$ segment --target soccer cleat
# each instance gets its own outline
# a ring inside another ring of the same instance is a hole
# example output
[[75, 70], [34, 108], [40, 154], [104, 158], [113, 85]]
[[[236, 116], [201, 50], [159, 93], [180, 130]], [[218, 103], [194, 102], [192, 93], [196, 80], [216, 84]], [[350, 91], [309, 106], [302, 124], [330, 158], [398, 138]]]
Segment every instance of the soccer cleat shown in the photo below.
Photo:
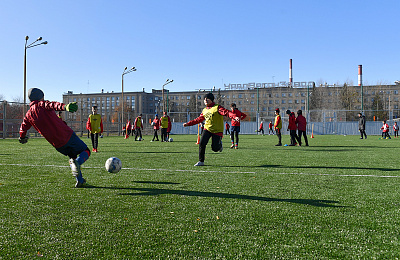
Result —
[[235, 149], [238, 149], [238, 146], [235, 146]]
[[72, 173], [72, 174], [74, 177], [78, 176], [78, 175], [80, 171], [80, 165], [76, 160], [71, 158], [69, 161]]
[[95, 148], [94, 149], [93, 147], [92, 152], [95, 152]]
[[277, 145], [274, 146], [282, 146], [282, 144], [280, 143], [277, 144]]
[[204, 162], [199, 162], [201, 161], [197, 162], [194, 166], [204, 166]]
[[236, 146], [233, 144], [229, 147], [232, 149]]
[[77, 181], [75, 185], [75, 188], [81, 188], [85, 186], [86, 185], [86, 181], [83, 177], [83, 182], [81, 182]]

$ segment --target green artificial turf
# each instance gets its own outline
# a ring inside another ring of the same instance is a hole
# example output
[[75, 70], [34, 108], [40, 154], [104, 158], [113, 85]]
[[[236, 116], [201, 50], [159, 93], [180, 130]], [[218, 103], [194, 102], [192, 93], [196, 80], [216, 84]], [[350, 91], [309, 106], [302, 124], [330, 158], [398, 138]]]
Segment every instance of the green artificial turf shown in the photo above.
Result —
[[[400, 139], [381, 140], [376, 136], [369, 136], [367, 140], [360, 140], [358, 136], [317, 136], [309, 141], [310, 147], [275, 147], [277, 136], [240, 135], [239, 150], [229, 149], [230, 141], [228, 137], [223, 137], [224, 149], [222, 153], [214, 153], [208, 144], [204, 168], [192, 166], [198, 161], [198, 147], [195, 136], [173, 136], [174, 143], [150, 142], [151, 136], [145, 136], [143, 142], [135, 142], [133, 138], [109, 137], [99, 139], [99, 148], [82, 167], [83, 176], [90, 185], [86, 188], [77, 189], [68, 165], [68, 158], [60, 154], [43, 138], [31, 139], [23, 145], [12, 139], [0, 140], [0, 259], [34, 259], [38, 257], [45, 259], [395, 259], [400, 257], [400, 213], [399, 191]], [[117, 174], [106, 173], [104, 166], [106, 159], [114, 156], [122, 159], [123, 169]], [[285, 135], [282, 142], [289, 142], [289, 137]], [[82, 138], [91, 147], [90, 139]]]

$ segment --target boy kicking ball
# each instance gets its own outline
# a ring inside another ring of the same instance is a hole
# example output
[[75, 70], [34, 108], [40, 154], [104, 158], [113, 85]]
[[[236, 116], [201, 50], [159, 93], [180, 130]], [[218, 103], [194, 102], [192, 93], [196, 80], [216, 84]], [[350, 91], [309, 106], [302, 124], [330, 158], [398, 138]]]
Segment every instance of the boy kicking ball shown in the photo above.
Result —
[[28, 130], [33, 126], [50, 144], [54, 146], [57, 151], [65, 155], [70, 157], [69, 163], [71, 168], [72, 174], [76, 179], [76, 188], [80, 188], [85, 186], [86, 181], [82, 176], [80, 166], [90, 157], [90, 152], [86, 144], [75, 134], [73, 130], [69, 127], [56, 115], [55, 111], [67, 111], [72, 113], [77, 111], [78, 107], [75, 101], [66, 105], [62, 103], [46, 101], [44, 99], [44, 94], [39, 88], [31, 88], [28, 92], [28, 96], [30, 100], [30, 107], [25, 116], [21, 125], [19, 133], [20, 135], [19, 142], [23, 144], [27, 143], [28, 139], [26, 135]]
[[219, 105], [214, 103], [214, 96], [211, 92], [205, 95], [204, 100], [205, 107], [199, 117], [195, 119], [183, 124], [184, 127], [195, 125], [200, 123], [205, 120], [204, 129], [200, 140], [199, 147], [199, 161], [193, 166], [204, 166], [205, 152], [206, 146], [210, 138], [212, 138], [212, 143], [211, 147], [214, 152], [222, 152], [223, 149], [222, 144], [222, 139], [224, 127], [224, 120], [223, 116], [227, 116], [237, 121], [240, 120], [236, 115], [236, 114], [226, 109]]

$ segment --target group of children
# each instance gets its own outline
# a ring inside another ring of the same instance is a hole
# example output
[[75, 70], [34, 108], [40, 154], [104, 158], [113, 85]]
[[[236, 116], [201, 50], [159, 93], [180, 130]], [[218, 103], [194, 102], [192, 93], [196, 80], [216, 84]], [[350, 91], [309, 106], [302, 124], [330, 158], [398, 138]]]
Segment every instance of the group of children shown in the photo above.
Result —
[[[385, 139], [391, 139], [389, 132], [390, 128], [390, 127], [387, 123], [385, 119], [381, 128], [382, 132], [382, 138]], [[397, 123], [398, 122], [394, 122], [393, 129], [394, 134], [394, 138], [398, 138], [399, 127]]]
[[[306, 132], [306, 127], [307, 123], [305, 118], [302, 114], [302, 110], [298, 110], [297, 113], [297, 118], [294, 113], [287, 109], [286, 113], [289, 117], [288, 122], [289, 120], [288, 129], [286, 129], [290, 132], [291, 142], [289, 146], [295, 146], [297, 143], [300, 147], [302, 145], [301, 138], [303, 135], [306, 146], [309, 146], [307, 137]], [[281, 134], [282, 124], [282, 120], [280, 114], [280, 110], [278, 107], [275, 111], [275, 120], [274, 127], [276, 134], [278, 138], [278, 144], [275, 146], [282, 146], [282, 139]], [[297, 136], [296, 130], [298, 130], [298, 134]]]
[[[161, 142], [167, 142], [169, 139], [169, 135], [171, 131], [171, 122], [170, 118], [167, 114], [167, 112], [163, 112], [163, 115], [160, 119], [156, 113], [155, 117], [151, 123], [151, 126], [153, 126], [153, 138], [150, 142], [159, 141], [158, 132], [161, 127]], [[125, 139], [129, 138], [130, 134], [135, 135], [135, 141], [143, 141], [142, 133], [143, 127], [142, 113], [135, 119], [134, 124], [131, 124], [131, 119], [128, 120], [126, 126], [122, 128], [125, 136]]]

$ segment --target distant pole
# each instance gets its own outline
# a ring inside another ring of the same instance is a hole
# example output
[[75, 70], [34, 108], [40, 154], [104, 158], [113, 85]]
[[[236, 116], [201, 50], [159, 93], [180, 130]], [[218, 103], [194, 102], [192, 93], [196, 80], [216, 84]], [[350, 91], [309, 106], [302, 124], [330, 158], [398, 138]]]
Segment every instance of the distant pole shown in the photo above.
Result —
[[38, 43], [37, 42], [42, 40], [42, 37], [37, 38], [36, 40], [28, 45], [27, 42], [29, 40], [29, 36], [26, 36], [25, 39], [25, 43], [24, 62], [24, 97], [23, 112], [23, 116], [25, 116], [26, 110], [26, 66], [27, 62], [26, 59], [27, 53], [27, 49], [30, 48], [40, 45], [45, 45], [49, 42], [46, 41]]
[[[163, 85], [162, 88], [162, 100], [163, 104], [162, 102], [163, 106], [162, 105], [163, 112], [167, 111], [165, 109], [164, 92], [164, 87], [169, 84], [173, 82], [173, 80], [167, 79]], [[169, 90], [167, 93], [167, 97], [168, 99], [168, 94]], [[167, 101], [167, 106], [168, 106], [168, 102]], [[168, 111], [168, 107], [167, 108]]]
[[121, 111], [122, 115], [121, 120], [121, 131], [119, 132], [122, 132], [122, 130], [124, 123], [124, 75], [125, 75], [134, 71], [136, 71], [136, 70], [135, 66], [128, 70], [128, 69], [129, 68], [125, 67], [123, 72], [122, 75], [122, 81], [121, 98], [122, 98], [121, 103]]
[[358, 65], [358, 86], [362, 87], [361, 88], [361, 109], [362, 113], [364, 111], [364, 107], [363, 102], [364, 104], [363, 100], [364, 102], [363, 95], [363, 91], [362, 74], [362, 65]]
[[292, 59], [290, 59], [289, 70], [289, 81], [291, 88], [293, 85], [293, 80], [292, 65]]

